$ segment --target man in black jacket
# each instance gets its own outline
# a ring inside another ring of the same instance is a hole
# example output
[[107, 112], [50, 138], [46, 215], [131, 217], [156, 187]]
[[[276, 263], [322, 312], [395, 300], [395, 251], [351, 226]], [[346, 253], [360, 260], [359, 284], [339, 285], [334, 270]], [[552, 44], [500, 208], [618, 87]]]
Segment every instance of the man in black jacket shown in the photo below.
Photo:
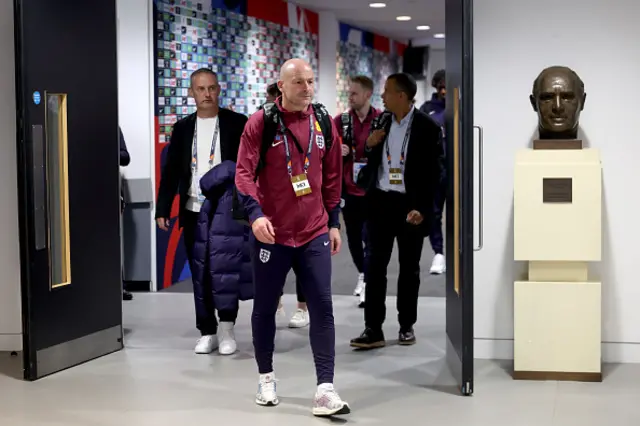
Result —
[[[162, 172], [156, 207], [156, 218], [159, 229], [167, 231], [170, 225], [171, 209], [176, 193], [179, 193], [179, 225], [183, 230], [183, 237], [190, 266], [193, 261], [193, 251], [198, 215], [204, 199], [199, 184], [200, 178], [215, 166], [227, 160], [236, 162], [241, 138], [248, 117], [224, 108], [220, 108], [218, 102], [220, 91], [217, 75], [209, 68], [202, 68], [192, 73], [189, 93], [196, 102], [197, 112], [178, 121], [174, 126], [167, 154], [167, 160]], [[218, 325], [212, 306], [212, 294], [199, 294], [198, 290], [194, 289], [196, 308], [196, 325], [202, 336], [197, 343], [195, 351], [202, 354], [210, 353], [218, 347], [217, 329]], [[231, 332], [235, 318], [220, 318], [221, 323], [225, 325], [224, 330]]]
[[[121, 128], [119, 128], [119, 165], [122, 167], [128, 166], [131, 160]], [[123, 280], [123, 301], [129, 301], [133, 299], [133, 295], [124, 287], [124, 270], [122, 274]], [[125, 204], [122, 183], [121, 184], [121, 216], [124, 212]], [[121, 236], [121, 245], [122, 243], [122, 234]]]
[[396, 238], [398, 245], [399, 269], [397, 301], [398, 319], [400, 327], [399, 340], [400, 345], [410, 345], [416, 342], [413, 327], [417, 319], [417, 309], [420, 280], [420, 260], [424, 239], [429, 233], [432, 220], [434, 198], [440, 175], [442, 149], [440, 127], [431, 118], [414, 107], [413, 102], [417, 89], [415, 80], [407, 74], [392, 74], [386, 81], [383, 96], [386, 111], [374, 121], [366, 149], [368, 163], [360, 173], [358, 183], [366, 187], [369, 217], [370, 259], [366, 276], [365, 329], [361, 336], [350, 341], [352, 347], [368, 349], [386, 346], [382, 327], [386, 314], [387, 268]]

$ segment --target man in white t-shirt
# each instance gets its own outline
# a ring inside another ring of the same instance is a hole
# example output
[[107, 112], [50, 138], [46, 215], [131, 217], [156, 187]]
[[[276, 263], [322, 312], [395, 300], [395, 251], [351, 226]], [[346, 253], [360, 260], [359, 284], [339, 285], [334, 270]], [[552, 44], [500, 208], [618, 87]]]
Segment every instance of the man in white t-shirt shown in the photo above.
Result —
[[[175, 123], [166, 155], [166, 162], [162, 171], [156, 206], [156, 220], [159, 228], [167, 232], [172, 225], [172, 206], [177, 193], [179, 197], [178, 223], [183, 230], [183, 237], [190, 266], [193, 271], [193, 248], [195, 240], [197, 220], [204, 198], [200, 189], [200, 178], [215, 166], [227, 160], [236, 162], [241, 136], [248, 117], [219, 106], [220, 87], [216, 73], [207, 68], [202, 68], [192, 73], [189, 94], [195, 100], [197, 111]], [[196, 307], [196, 325], [202, 336], [195, 347], [196, 353], [210, 353], [218, 347], [217, 333], [218, 329], [218, 322], [213, 308], [206, 298], [194, 291]], [[218, 312], [221, 324], [234, 324], [236, 312], [225, 312]]]

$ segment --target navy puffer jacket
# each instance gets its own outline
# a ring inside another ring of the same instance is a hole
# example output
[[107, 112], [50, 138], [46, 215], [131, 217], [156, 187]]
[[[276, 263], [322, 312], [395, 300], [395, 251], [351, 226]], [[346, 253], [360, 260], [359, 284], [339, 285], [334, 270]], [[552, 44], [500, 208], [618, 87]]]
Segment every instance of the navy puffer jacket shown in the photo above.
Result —
[[212, 169], [201, 178], [200, 185], [202, 192], [206, 198], [199, 215], [194, 248], [194, 269], [192, 273], [196, 303], [196, 308], [205, 314], [206, 301], [213, 299], [213, 305], [216, 310], [238, 310], [239, 300], [249, 300], [253, 298], [252, 270], [250, 262], [249, 239], [250, 228], [234, 220], [232, 214], [232, 201], [236, 167], [236, 163], [232, 161], [224, 161]]

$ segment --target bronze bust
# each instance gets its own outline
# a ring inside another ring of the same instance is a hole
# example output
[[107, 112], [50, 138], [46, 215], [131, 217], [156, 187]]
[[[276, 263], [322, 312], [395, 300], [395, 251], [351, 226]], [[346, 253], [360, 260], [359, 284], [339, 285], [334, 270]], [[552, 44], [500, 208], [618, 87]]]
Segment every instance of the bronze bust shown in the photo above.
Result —
[[543, 70], [533, 83], [533, 89], [530, 98], [531, 105], [538, 115], [539, 138], [543, 140], [548, 139], [558, 140], [577, 139], [579, 120], [580, 114], [584, 107], [586, 96], [583, 82], [576, 72], [565, 66], [553, 66]]

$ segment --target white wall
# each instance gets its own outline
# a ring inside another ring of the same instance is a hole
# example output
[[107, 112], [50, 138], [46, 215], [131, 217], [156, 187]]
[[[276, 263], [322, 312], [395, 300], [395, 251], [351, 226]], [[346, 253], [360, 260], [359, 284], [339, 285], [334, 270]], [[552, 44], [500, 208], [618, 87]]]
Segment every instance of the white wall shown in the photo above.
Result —
[[337, 51], [337, 45], [339, 41], [339, 24], [333, 12], [319, 12], [319, 45], [318, 49], [319, 61], [318, 92], [317, 90], [316, 99], [327, 107], [329, 112], [333, 115], [338, 113], [336, 104], [337, 94], [336, 75], [337, 77], [337, 63], [336, 59]]
[[484, 127], [484, 248], [475, 256], [475, 354], [482, 358], [513, 358], [513, 282], [523, 265], [515, 266], [513, 260], [512, 194], [514, 155], [519, 148], [526, 147], [536, 132], [537, 118], [528, 101], [534, 79], [543, 68], [556, 64], [570, 66], [580, 75], [586, 85], [587, 101], [581, 120], [582, 138], [592, 146], [601, 150], [603, 165], [603, 260], [597, 269], [603, 283], [603, 359], [608, 362], [640, 362], [640, 283], [638, 279], [640, 228], [640, 193], [632, 188], [640, 179], [640, 135], [637, 124], [640, 108], [636, 100], [640, 94], [640, 51], [637, 44], [640, 37], [640, 3], [630, 0], [618, 0], [615, 7], [599, 0], [541, 0], [537, 2], [526, 0], [484, 0], [474, 4], [474, 74], [475, 124]]
[[446, 61], [444, 49], [437, 49], [433, 48], [430, 50], [429, 61], [425, 74], [426, 78], [423, 80], [417, 82], [418, 88], [416, 96], [416, 105], [421, 106], [426, 101], [430, 99], [432, 94], [435, 90], [431, 85], [431, 81], [434, 73], [441, 69], [445, 69]]
[[0, 351], [22, 351], [21, 285], [20, 280], [20, 268], [17, 178], [16, 119], [15, 69], [13, 2], [0, 2], [0, 55], [3, 59], [0, 63], [0, 145], [2, 152], [0, 156], [0, 212], [0, 220], [3, 224], [3, 231], [0, 240], [0, 309]]
[[118, 75], [119, 119], [131, 158], [131, 164], [123, 169], [124, 176], [130, 179], [149, 178], [153, 176], [154, 164], [153, 160], [154, 126], [153, 80], [154, 74], [152, 59], [153, 51], [152, 30], [151, 24], [152, 4], [150, 0], [117, 0], [118, 34]]
[[[117, 0], [118, 36], [118, 76], [119, 120], [132, 162], [126, 167], [121, 168], [122, 174], [126, 180], [147, 181], [143, 186], [155, 191], [155, 145], [154, 77], [153, 38], [155, 30], [153, 24], [153, 0]], [[151, 228], [148, 241], [143, 242], [149, 244], [148, 249], [151, 253], [151, 265], [149, 265], [151, 280], [150, 288], [155, 291], [156, 273], [156, 232], [155, 223], [153, 219], [155, 202], [149, 212], [148, 224], [146, 220], [136, 222], [136, 226], [147, 226]]]

